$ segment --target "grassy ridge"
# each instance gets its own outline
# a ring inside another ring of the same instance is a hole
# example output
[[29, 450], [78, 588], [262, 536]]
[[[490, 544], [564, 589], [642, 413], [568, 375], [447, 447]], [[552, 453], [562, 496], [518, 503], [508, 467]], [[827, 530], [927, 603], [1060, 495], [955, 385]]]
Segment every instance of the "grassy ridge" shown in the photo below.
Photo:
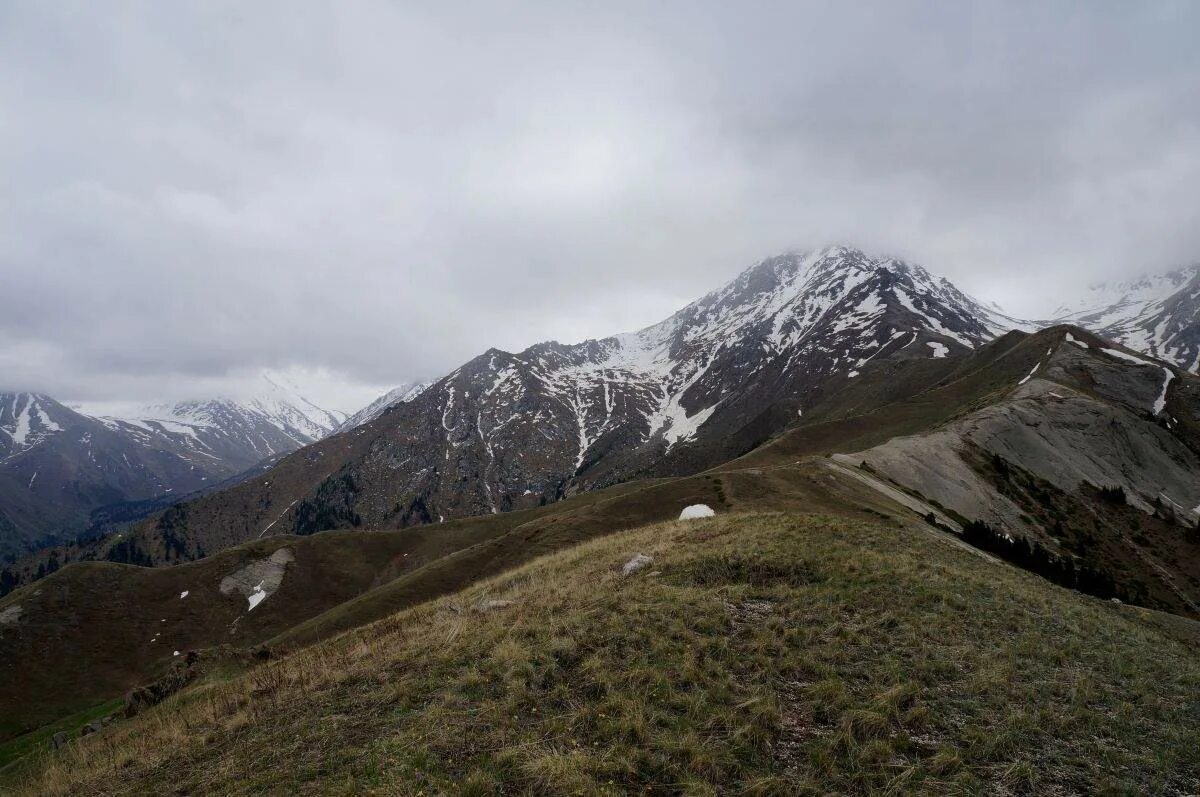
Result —
[[[405, 793], [714, 793], [924, 792], [1195, 791], [1200, 788], [1200, 665], [1187, 645], [1163, 631], [1156, 614], [1086, 598], [966, 551], [920, 527], [817, 515], [778, 514], [663, 523], [590, 541], [260, 667], [229, 682], [194, 688], [131, 722], [116, 725], [49, 760], [23, 788], [30, 793], [258, 792]], [[654, 555], [653, 565], [626, 579], [616, 569], [636, 551]], [[490, 611], [478, 608], [483, 600], [511, 601]]]
[[[245, 543], [202, 560], [169, 567], [145, 568], [107, 562], [75, 562], [41, 581], [0, 598], [0, 607], [21, 606], [22, 622], [0, 628], [0, 743], [97, 703], [121, 697], [131, 688], [159, 677], [174, 661], [173, 652], [228, 644], [246, 650], [338, 605], [462, 549], [477, 547], [531, 521], [587, 511], [593, 504], [657, 484], [650, 480], [577, 496], [547, 507], [464, 519], [395, 531], [371, 532], [332, 531], [304, 537], [277, 535]], [[223, 596], [217, 589], [222, 578], [248, 562], [266, 557], [282, 546], [295, 554], [280, 589], [249, 615], [242, 595]], [[178, 598], [183, 589], [190, 591], [186, 601]], [[432, 594], [459, 589], [459, 583]]]

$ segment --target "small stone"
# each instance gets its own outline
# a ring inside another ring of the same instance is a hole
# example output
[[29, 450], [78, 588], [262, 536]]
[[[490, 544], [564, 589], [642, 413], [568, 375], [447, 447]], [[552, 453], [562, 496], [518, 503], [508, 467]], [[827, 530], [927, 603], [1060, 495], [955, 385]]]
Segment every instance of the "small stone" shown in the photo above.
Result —
[[102, 723], [99, 721], [94, 721], [86, 724], [81, 731], [81, 736], [85, 736], [100, 731], [102, 727]]
[[622, 576], [629, 576], [637, 572], [652, 563], [653, 558], [642, 553], [638, 553], [627, 562], [622, 568]]
[[68, 734], [63, 731], [54, 733], [51, 739], [52, 749], [58, 750], [65, 746], [69, 740]]

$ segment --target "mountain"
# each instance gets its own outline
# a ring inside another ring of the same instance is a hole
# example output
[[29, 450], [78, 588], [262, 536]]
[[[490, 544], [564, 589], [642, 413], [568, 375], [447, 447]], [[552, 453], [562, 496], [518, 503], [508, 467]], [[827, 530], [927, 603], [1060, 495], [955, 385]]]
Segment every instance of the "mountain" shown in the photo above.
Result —
[[[845, 402], [866, 370], [885, 363], [916, 361], [917, 380], [937, 377], [943, 361], [955, 359], [1010, 329], [1034, 329], [1037, 325], [1004, 316], [914, 264], [845, 247], [832, 247], [807, 253], [794, 252], [767, 259], [663, 321], [639, 331], [576, 344], [542, 343], [515, 354], [493, 348], [398, 404], [385, 397], [363, 413], [377, 416], [287, 455], [254, 477], [195, 499], [141, 525], [132, 536], [60, 552], [60, 562], [87, 557], [146, 563], [181, 561], [267, 535], [311, 532], [332, 528], [391, 528], [536, 506], [631, 479], [692, 474], [744, 454], [799, 422], [833, 395]], [[920, 386], [871, 383], [872, 401]], [[18, 567], [20, 582], [46, 563], [44, 558]], [[1186, 297], [1187, 281], [1174, 278], [1155, 285], [1176, 285], [1176, 295]]]
[[[750, 513], [649, 525], [550, 556], [446, 596], [395, 613], [375, 625], [257, 665], [197, 653], [144, 691], [149, 697], [183, 683], [179, 696], [31, 760], [22, 783], [28, 793], [111, 794], [324, 792], [415, 794], [872, 794], [1089, 794], [1110, 785], [1115, 793], [1186, 795], [1200, 791], [1194, 625], [1057, 588], [912, 521], [835, 515]], [[652, 565], [624, 576], [621, 567], [642, 551]], [[167, 605], [168, 626], [177, 627], [183, 609]], [[56, 726], [72, 738], [86, 719]]]
[[[757, 263], [723, 288], [692, 303], [664, 321], [636, 332], [576, 344], [542, 343], [518, 353], [490, 349], [378, 418], [288, 455], [261, 477], [185, 504], [170, 516], [170, 534], [194, 555], [199, 549], [210, 552], [267, 534], [306, 533], [329, 528], [396, 527], [535, 506], [636, 477], [692, 473], [748, 451], [796, 421], [807, 408], [840, 389], [873, 362], [914, 359], [933, 362], [967, 352], [1022, 322], [1003, 316], [916, 265], [842, 246], [806, 253], [789, 253]], [[138, 561], [165, 561], [159, 519], [138, 530]]]
[[[134, 568], [108, 562], [74, 563], [0, 600], [0, 757], [5, 736], [52, 722], [11, 745], [30, 752], [49, 748], [53, 730], [74, 737], [64, 751], [24, 758], [31, 792], [267, 791], [283, 782], [302, 791], [336, 779], [347, 791], [452, 791], [462, 782], [485, 792], [678, 791], [678, 784], [791, 793], [894, 790], [902, 766], [904, 790], [940, 793], [968, 782], [979, 791], [1085, 792], [1097, 783], [1185, 794], [1197, 789], [1195, 655], [1200, 539], [1176, 505], [1198, 501], [1200, 379], [1071, 326], [1011, 333], [947, 357], [876, 357], [828, 388], [771, 440], [698, 475], [633, 480], [541, 506], [412, 528], [264, 536], [174, 567]], [[315, 443], [313, 457], [388, 455], [379, 440], [406, 404], [361, 428]], [[86, 738], [75, 738], [85, 722], [117, 712], [131, 687], [126, 713]], [[676, 520], [695, 503], [715, 510], [716, 518]], [[171, 509], [191, 516], [208, 498]]]
[[346, 432], [374, 420], [395, 405], [413, 400], [432, 384], [431, 382], [419, 382], [402, 384], [378, 398], [360, 410], [346, 418], [336, 429], [337, 433]]
[[1071, 322], [1090, 329], [1107, 338], [1139, 351], [1168, 360], [1187, 370], [1200, 373], [1200, 264], [1165, 274], [1122, 283], [1093, 285], [1076, 306], [1060, 308], [1056, 323]]
[[266, 375], [258, 389], [247, 399], [211, 399], [150, 408], [121, 417], [94, 417], [78, 412], [45, 395], [34, 393], [0, 393], [0, 556], [9, 557], [80, 535], [95, 534], [112, 524], [141, 518], [185, 495], [217, 486], [264, 461], [294, 450], [328, 433], [343, 420], [343, 415], [319, 408], [299, 395], [286, 381]]
[[[973, 752], [945, 764], [945, 745], [969, 745], [980, 716], [1011, 722], [995, 705], [1017, 706], [1019, 731], [1003, 750], [1051, 765], [1025, 768], [1022, 785], [1070, 792], [1118, 773], [1128, 788], [1169, 782], [1181, 794], [1195, 790], [1194, 648], [1200, 625], [1200, 376], [1071, 324], [1028, 332], [914, 265], [836, 248], [766, 260], [656, 326], [578, 345], [544, 343], [515, 354], [492, 349], [373, 419], [289, 453], [255, 477], [176, 504], [130, 530], [44, 552], [0, 571], [0, 726], [0, 768], [9, 736], [41, 728], [11, 744], [28, 751], [107, 713], [132, 689], [127, 712], [148, 714], [97, 732], [119, 752], [120, 771], [97, 764], [92, 740], [77, 740], [58, 756], [24, 758], [63, 791], [160, 790], [167, 778], [186, 791], [222, 788], [231, 770], [246, 789], [280, 782], [221, 739], [263, 746], [302, 770], [309, 745], [323, 752], [296, 783], [327, 775], [329, 743], [364, 761], [354, 728], [378, 721], [412, 729], [388, 786], [401, 792], [482, 776], [422, 762], [514, 755], [509, 721], [558, 723], [549, 705], [577, 707], [589, 750], [621, 738], [631, 748], [604, 756], [643, 763], [601, 774], [639, 792], [675, 765], [679, 699], [754, 716], [716, 736], [726, 756], [760, 735], [747, 784], [804, 792], [804, 761], [874, 747], [845, 787], [894, 786], [899, 760], [935, 792], [943, 774], [971, 769], [974, 785], [1011, 786], [1012, 762]], [[488, 775], [518, 791], [578, 790], [593, 763], [545, 764], [551, 752]], [[137, 740], [189, 706], [190, 735], [165, 760]], [[43, 398], [19, 404], [24, 439], [67, 425], [67, 418]], [[671, 723], [647, 722], [640, 702], [607, 737], [615, 696], [652, 695]], [[450, 715], [494, 739], [483, 749], [431, 730]], [[515, 706], [478, 687], [498, 678], [530, 691]], [[923, 676], [877, 683], [923, 655], [930, 665]], [[351, 791], [382, 783], [356, 763], [343, 783]], [[1063, 668], [1092, 684], [1085, 714]], [[1139, 752], [1150, 737], [1176, 751], [1150, 760]], [[624, 655], [623, 681], [594, 662]], [[1106, 723], [1106, 756], [1093, 756], [1097, 723]], [[729, 694], [729, 685], [761, 682], [762, 694]], [[1143, 707], [1152, 694], [1170, 694], [1161, 713]], [[850, 669], [864, 675], [863, 686], [832, 681]], [[1142, 674], [1131, 709], [1128, 668]], [[683, 522], [701, 504], [717, 518]], [[387, 689], [388, 708], [368, 693], [373, 684]], [[537, 738], [575, 732], [555, 725]]]
[[232, 475], [235, 470], [196, 452], [188, 435], [166, 430], [128, 429], [77, 413], [46, 395], [31, 393], [0, 393], [0, 555], [12, 556], [84, 532], [94, 510], [126, 502], [135, 502], [174, 492], [185, 494]]
[[0, 393], [0, 457], [6, 460], [34, 447], [63, 430], [63, 425], [74, 423], [78, 415], [48, 397], [34, 393]]
[[212, 398], [138, 408], [118, 417], [108, 416], [99, 419], [132, 435], [172, 433], [188, 436], [197, 451], [228, 463], [236, 470], [245, 469], [264, 459], [287, 453], [329, 435], [345, 421], [344, 413], [321, 408], [303, 396], [296, 386], [280, 375], [263, 373], [253, 388], [243, 397]]

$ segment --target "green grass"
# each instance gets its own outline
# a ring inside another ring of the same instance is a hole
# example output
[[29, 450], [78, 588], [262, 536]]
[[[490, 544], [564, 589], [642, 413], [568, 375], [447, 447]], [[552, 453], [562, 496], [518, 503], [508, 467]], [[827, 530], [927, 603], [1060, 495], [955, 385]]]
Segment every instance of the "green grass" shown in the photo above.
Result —
[[0, 789], [17, 777], [28, 757], [50, 750], [51, 740], [55, 733], [64, 731], [73, 737], [77, 736], [80, 729], [88, 723], [118, 711], [124, 706], [122, 698], [97, 704], [36, 730], [0, 743]]
[[[258, 792], [690, 794], [1194, 792], [1200, 788], [1200, 666], [1189, 646], [1162, 631], [1159, 614], [1087, 598], [954, 546], [928, 528], [815, 515], [777, 514], [658, 524], [582, 544], [252, 670], [228, 682], [196, 688], [53, 759], [23, 787], [30, 793]], [[652, 566], [626, 579], [616, 569], [637, 551], [654, 555]], [[479, 611], [483, 599], [511, 600], [505, 609]]]

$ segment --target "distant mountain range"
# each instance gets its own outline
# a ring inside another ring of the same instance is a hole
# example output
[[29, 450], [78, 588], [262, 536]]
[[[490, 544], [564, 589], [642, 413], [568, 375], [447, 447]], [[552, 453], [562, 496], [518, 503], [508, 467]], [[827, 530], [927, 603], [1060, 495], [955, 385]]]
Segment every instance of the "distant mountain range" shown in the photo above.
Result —
[[132, 519], [188, 494], [214, 487], [264, 461], [283, 455], [324, 436], [344, 422], [346, 416], [314, 405], [278, 376], [263, 375], [259, 389], [246, 399], [213, 399], [150, 407], [118, 417], [94, 417], [69, 408], [48, 396], [35, 393], [0, 393], [0, 556], [10, 556], [81, 534], [105, 529], [108, 522]]

